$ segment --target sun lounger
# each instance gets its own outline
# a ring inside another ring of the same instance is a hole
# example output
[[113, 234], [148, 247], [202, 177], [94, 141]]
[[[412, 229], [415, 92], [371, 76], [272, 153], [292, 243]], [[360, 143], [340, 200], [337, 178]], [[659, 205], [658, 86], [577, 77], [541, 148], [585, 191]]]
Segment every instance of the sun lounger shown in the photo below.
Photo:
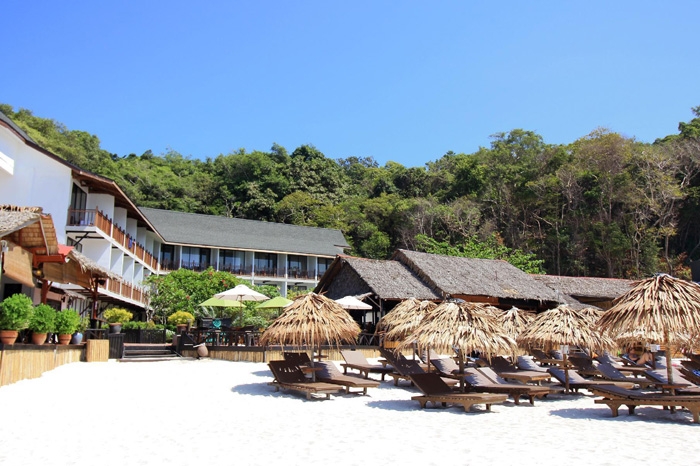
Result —
[[597, 404], [606, 404], [611, 409], [612, 417], [617, 417], [620, 405], [626, 405], [630, 415], [633, 415], [636, 407], [646, 405], [667, 407], [673, 409], [676, 407], [683, 407], [692, 413], [694, 423], [700, 423], [700, 397], [689, 395], [674, 395], [662, 394], [657, 392], [651, 393], [628, 390], [620, 387], [608, 385], [601, 385], [590, 388], [591, 392], [604, 398], [593, 400]]
[[[691, 395], [695, 396], [700, 395], [700, 386], [698, 386], [683, 376], [683, 374], [677, 369], [673, 367], [673, 376], [674, 390], [676, 395]], [[666, 368], [662, 369], [649, 369], [645, 372], [645, 376], [654, 383], [654, 385], [662, 389], [666, 389], [669, 384], [668, 376], [668, 372]]]
[[626, 376], [610, 363], [601, 363], [596, 366], [602, 380], [608, 380], [620, 382], [629, 382], [640, 386], [640, 388], [646, 388], [653, 384], [652, 382], [644, 378], [632, 377]]
[[[413, 384], [410, 376], [414, 374], [427, 373], [417, 361], [398, 356], [391, 351], [386, 349], [380, 349], [380, 352], [393, 368], [392, 372], [388, 374], [394, 379], [394, 385], [397, 386], [400, 380], [407, 380]], [[451, 378], [446, 378], [442, 380], [448, 385], [455, 385], [458, 381]]]
[[360, 351], [354, 350], [341, 350], [341, 355], [345, 362], [340, 364], [344, 371], [346, 375], [348, 369], [353, 369], [358, 371], [363, 375], [365, 379], [369, 378], [369, 373], [374, 373], [381, 374], [381, 381], [385, 380], [385, 375], [393, 372], [393, 367], [370, 363]]
[[535, 361], [541, 365], [545, 366], [554, 365], [558, 364], [559, 360], [546, 353], [540, 349], [532, 349], [531, 352], [533, 357]]
[[435, 404], [439, 403], [443, 406], [450, 404], [463, 406], [465, 411], [469, 411], [470, 407], [475, 404], [485, 404], [489, 412], [493, 403], [501, 403], [507, 400], [507, 396], [502, 394], [476, 393], [458, 393], [453, 391], [438, 374], [432, 373], [424, 373], [420, 374], [412, 374], [411, 378], [414, 384], [424, 395], [414, 396], [410, 399], [419, 401], [421, 408], [425, 408], [428, 402]]
[[502, 378], [508, 380], [514, 380], [523, 383], [534, 383], [539, 385], [543, 381], [551, 380], [551, 375], [546, 372], [522, 370], [517, 367], [501, 356], [497, 356], [492, 359], [492, 362], [491, 368]]
[[548, 374], [547, 369], [537, 364], [534, 360], [532, 356], [517, 356], [517, 366], [519, 370], [523, 370], [534, 371]]
[[328, 400], [331, 393], [336, 393], [344, 389], [338, 385], [332, 384], [325, 382], [311, 382], [306, 377], [299, 366], [288, 361], [270, 361], [268, 364], [273, 374], [274, 380], [268, 384], [274, 386], [278, 392], [280, 388], [304, 392], [307, 399], [311, 399], [311, 394], [325, 394]]
[[[625, 382], [607, 381], [600, 379], [586, 379], [574, 370], [569, 370], [569, 389], [577, 393], [579, 389], [585, 389], [590, 390], [591, 387], [602, 385], [616, 385], [628, 389], [634, 388], [634, 384], [630, 382]], [[566, 383], [565, 379], [566, 379], [565, 371], [563, 369], [554, 367], [547, 369], [564, 387]]]
[[517, 406], [520, 402], [520, 396], [526, 396], [529, 400], [531, 405], [534, 405], [534, 401], [535, 397], [543, 397], [551, 393], [550, 389], [545, 387], [521, 384], [509, 383], [499, 380], [492, 380], [485, 374], [482, 368], [477, 368], [466, 371], [464, 379], [471, 391], [506, 394], [513, 398], [514, 402]]
[[[380, 382], [356, 376], [348, 375], [344, 375], [337, 367], [334, 362], [328, 361], [326, 362], [315, 362], [314, 367], [319, 369], [316, 372], [316, 379], [319, 381], [344, 386], [346, 394], [357, 393], [367, 394], [367, 388], [376, 388], [380, 386]], [[359, 388], [362, 392], [351, 392], [351, 388]]]
[[575, 367], [575, 370], [580, 374], [584, 376], [600, 376], [600, 373], [597, 367], [589, 357], [585, 356], [569, 356], [568, 359]]
[[283, 352], [284, 360], [301, 366], [310, 365], [311, 361], [307, 352]]

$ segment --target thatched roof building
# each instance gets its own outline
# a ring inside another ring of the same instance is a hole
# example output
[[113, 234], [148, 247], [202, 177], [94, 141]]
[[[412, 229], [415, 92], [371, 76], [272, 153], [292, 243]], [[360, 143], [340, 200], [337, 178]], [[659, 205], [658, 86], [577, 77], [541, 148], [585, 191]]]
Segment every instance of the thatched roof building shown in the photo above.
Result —
[[609, 309], [612, 305], [612, 301], [630, 290], [634, 281], [630, 280], [594, 277], [573, 277], [550, 275], [530, 275], [536, 280], [546, 285], [560, 294], [562, 302], [569, 304], [574, 304], [568, 300], [567, 295], [573, 298], [578, 302], [595, 306], [604, 309]]
[[483, 302], [507, 309], [513, 306], [527, 310], [539, 310], [554, 307], [560, 302], [560, 298], [554, 290], [535, 280], [529, 275], [506, 261], [485, 259], [476, 259], [424, 253], [398, 249], [391, 258], [405, 265], [413, 272], [428, 286], [445, 297], [460, 298], [470, 302]]

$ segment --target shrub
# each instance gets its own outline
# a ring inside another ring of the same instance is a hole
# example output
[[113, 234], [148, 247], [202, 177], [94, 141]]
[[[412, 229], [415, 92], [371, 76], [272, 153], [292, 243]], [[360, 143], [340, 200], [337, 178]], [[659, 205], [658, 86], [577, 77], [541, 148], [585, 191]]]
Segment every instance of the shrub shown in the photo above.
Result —
[[29, 320], [28, 328], [36, 333], [48, 333], [54, 331], [56, 314], [57, 314], [54, 308], [46, 304], [40, 304], [34, 308], [32, 315]]
[[168, 317], [168, 323], [172, 325], [181, 325], [190, 324], [194, 321], [194, 317], [191, 313], [183, 311], [176, 311]]
[[31, 299], [27, 296], [23, 294], [15, 294], [3, 300], [0, 304], [0, 330], [21, 330], [27, 328], [31, 316], [33, 311], [33, 304]]
[[79, 313], [73, 309], [67, 309], [60, 312], [56, 313], [55, 320], [55, 332], [59, 334], [71, 334], [75, 333], [81, 322]]
[[109, 323], [121, 323], [123, 324], [130, 321], [134, 315], [127, 310], [122, 308], [111, 308], [103, 312], [103, 316], [105, 320]]
[[149, 330], [156, 329], [156, 325], [151, 321], [145, 322], [135, 321], [133, 322], [128, 322], [123, 324], [123, 330], [135, 329], [142, 330]]

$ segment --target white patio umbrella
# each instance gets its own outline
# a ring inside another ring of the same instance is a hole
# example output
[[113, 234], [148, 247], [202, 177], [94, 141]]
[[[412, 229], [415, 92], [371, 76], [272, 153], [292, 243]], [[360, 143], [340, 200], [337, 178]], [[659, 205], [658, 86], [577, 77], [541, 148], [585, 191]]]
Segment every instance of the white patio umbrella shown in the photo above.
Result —
[[353, 296], [345, 296], [345, 297], [335, 300], [342, 307], [347, 310], [371, 310], [372, 306], [368, 304], [361, 301]]
[[[245, 301], [264, 301], [270, 299], [269, 297], [250, 288], [243, 284], [236, 285], [236, 287], [214, 295], [214, 298], [225, 300], [230, 300], [242, 302]], [[241, 325], [243, 315], [241, 311]]]

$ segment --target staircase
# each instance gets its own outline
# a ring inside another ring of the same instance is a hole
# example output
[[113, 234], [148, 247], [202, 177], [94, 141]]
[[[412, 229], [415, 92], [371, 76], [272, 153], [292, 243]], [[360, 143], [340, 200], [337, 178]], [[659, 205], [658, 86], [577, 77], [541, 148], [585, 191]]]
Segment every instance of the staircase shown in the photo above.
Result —
[[181, 357], [173, 351], [172, 345], [168, 344], [156, 344], [134, 343], [124, 343], [123, 357], [118, 361], [123, 362], [148, 362], [178, 359]]

